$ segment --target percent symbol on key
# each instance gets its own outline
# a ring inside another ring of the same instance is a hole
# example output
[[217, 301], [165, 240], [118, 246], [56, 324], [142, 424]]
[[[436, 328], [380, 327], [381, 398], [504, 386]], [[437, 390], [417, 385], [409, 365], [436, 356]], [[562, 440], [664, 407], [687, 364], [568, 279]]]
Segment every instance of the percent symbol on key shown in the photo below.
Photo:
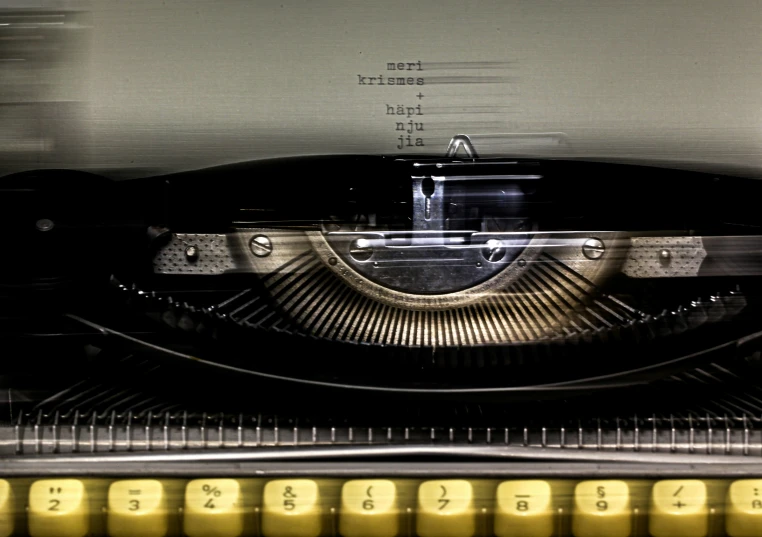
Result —
[[204, 505], [205, 508], [213, 509], [217, 506], [213, 503], [213, 498], [217, 498], [221, 496], [221, 491], [215, 486], [213, 487], [207, 484], [202, 486], [202, 490], [209, 498]]
[[221, 495], [221, 491], [215, 486], [213, 487], [207, 484], [202, 486], [202, 491], [208, 496], [220, 497]]

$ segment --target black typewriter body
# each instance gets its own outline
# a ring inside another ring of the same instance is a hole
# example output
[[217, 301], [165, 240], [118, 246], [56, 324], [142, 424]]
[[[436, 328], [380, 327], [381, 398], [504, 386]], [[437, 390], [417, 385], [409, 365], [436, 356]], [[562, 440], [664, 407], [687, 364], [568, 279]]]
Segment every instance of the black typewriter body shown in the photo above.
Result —
[[[44, 170], [5, 177], [3, 221], [12, 231], [9, 247], [27, 254], [3, 268], [4, 346], [21, 359], [6, 372], [8, 421], [3, 430], [4, 468], [16, 492], [27, 477], [48, 476], [48, 495], [29, 488], [29, 502], [57, 500], [58, 485], [80, 486], [103, 508], [65, 515], [96, 532], [116, 533], [118, 502], [134, 506], [118, 487], [160, 487], [168, 503], [147, 517], [189, 534], [217, 519], [208, 531], [277, 534], [383, 531], [433, 535], [448, 531], [495, 534], [527, 531], [524, 497], [548, 500], [533, 520], [552, 534], [606, 531], [659, 535], [696, 523], [699, 531], [723, 532], [755, 523], [755, 513], [742, 511], [744, 493], [753, 504], [754, 460], [761, 452], [758, 426], [759, 224], [756, 180], [666, 168], [569, 160], [350, 156], [268, 160], [123, 182], [76, 171]], [[687, 515], [660, 505], [659, 487], [684, 488], [707, 507]], [[193, 502], [235, 496], [255, 503], [189, 515]], [[374, 485], [394, 502], [375, 520]], [[444, 516], [449, 486], [465, 508]], [[291, 506], [301, 494], [315, 504], [289, 519]], [[632, 201], [614, 211], [595, 210], [613, 196]], [[48, 531], [45, 513], [29, 526], [31, 534]], [[359, 516], [352, 515], [353, 487], [362, 487]], [[609, 517], [608, 493], [620, 503]], [[278, 177], [263, 189], [258, 177]]]
[[[280, 114], [274, 133], [246, 158], [206, 158], [211, 164], [148, 166], [115, 145], [113, 162], [102, 155], [105, 141], [87, 141], [87, 128], [65, 129], [85, 115], [75, 100], [43, 83], [47, 68], [85, 64], [76, 53], [92, 27], [108, 24], [102, 8], [0, 11], [0, 61], [28, 61], [39, 78], [23, 88], [24, 70], [7, 71], [19, 79], [0, 87], [0, 111], [46, 140], [38, 157], [19, 136], [0, 172], [0, 224], [3, 236], [0, 290], [0, 535], [87, 537], [751, 537], [762, 536], [762, 186], [754, 167], [719, 165], [709, 152], [703, 162], [602, 156], [588, 149], [555, 156], [535, 148], [569, 149], [565, 132], [500, 134], [501, 150], [482, 151], [487, 138], [458, 132], [483, 130], [506, 109], [479, 93], [484, 86], [513, 97], [514, 61], [448, 60], [382, 62], [383, 74], [351, 74], [352, 90], [329, 88], [347, 98], [346, 108], [324, 120], [352, 116], [380, 86], [410, 85], [404, 106], [389, 98], [374, 112], [393, 122], [398, 141], [375, 152], [356, 142], [314, 136], [307, 113], [296, 114], [308, 133], [285, 149], [279, 137], [293, 119], [276, 95], [263, 116]], [[448, 146], [429, 143], [432, 120], [430, 115], [478, 116], [480, 121], [446, 120]], [[285, 43], [262, 72], [277, 72], [286, 56], [307, 70]], [[618, 125], [603, 101], [595, 106], [601, 133]], [[424, 97], [477, 97], [431, 110]], [[299, 78], [289, 72], [266, 82], [287, 93]], [[320, 82], [311, 79], [314, 88], [299, 94], [318, 103]], [[142, 100], [160, 99], [163, 80]], [[278, 22], [283, 5], [262, 11]], [[685, 93], [699, 103], [703, 95], [692, 87]]]

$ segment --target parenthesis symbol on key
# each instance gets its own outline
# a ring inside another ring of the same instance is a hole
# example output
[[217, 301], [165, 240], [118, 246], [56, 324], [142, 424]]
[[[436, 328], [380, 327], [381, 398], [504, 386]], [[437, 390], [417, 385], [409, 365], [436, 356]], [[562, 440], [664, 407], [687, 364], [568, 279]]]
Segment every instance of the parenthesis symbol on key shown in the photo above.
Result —
[[440, 486], [442, 490], [442, 496], [441, 494], [440, 498], [444, 498], [445, 497], [447, 492], [445, 486], [441, 485]]
[[373, 485], [369, 486], [366, 492], [368, 498], [372, 498], [371, 493], [372, 486]]

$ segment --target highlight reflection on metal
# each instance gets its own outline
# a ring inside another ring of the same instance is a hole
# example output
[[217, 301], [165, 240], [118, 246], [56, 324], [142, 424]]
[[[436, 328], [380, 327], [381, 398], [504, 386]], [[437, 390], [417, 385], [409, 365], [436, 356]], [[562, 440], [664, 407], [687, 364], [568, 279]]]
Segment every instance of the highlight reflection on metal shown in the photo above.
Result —
[[461, 134], [462, 135], [457, 135], [451, 139], [446, 152], [446, 157], [456, 157], [461, 147], [467, 156], [473, 158], [478, 158], [478, 155], [469, 137]]
[[[179, 452], [216, 450], [220, 448], [256, 450], [260, 455], [253, 452], [236, 455], [237, 459], [271, 458], [282, 447], [307, 448], [295, 458], [338, 457], [360, 446], [377, 449], [377, 454], [393, 456], [409, 454], [413, 451], [453, 449], [449, 453], [467, 456], [471, 447], [479, 446], [489, 450], [479, 452], [500, 457], [531, 457], [534, 450], [541, 449], [550, 457], [565, 459], [571, 453], [585, 453], [581, 458], [599, 458], [605, 453], [616, 453], [620, 460], [673, 460], [675, 454], [703, 456], [705, 461], [715, 461], [717, 457], [748, 459], [762, 455], [762, 432], [759, 428], [761, 418], [745, 413], [738, 417], [708, 416], [686, 419], [671, 415], [661, 418], [618, 420], [615, 427], [605, 427], [600, 423], [570, 423], [566, 426], [524, 427], [362, 427], [358, 426], [326, 427], [283, 426], [289, 423], [287, 417], [267, 419], [241, 415], [237, 417], [158, 413], [118, 415], [112, 412], [91, 418], [84, 418], [78, 423], [57, 413], [51, 418], [40, 413], [26, 421], [21, 415], [13, 426], [0, 426], [0, 455], [44, 455]], [[325, 448], [321, 453], [313, 449]]]
[[[268, 461], [321, 461], [362, 459], [368, 457], [382, 458], [409, 457], [450, 457], [467, 459], [480, 458], [503, 460], [542, 459], [552, 461], [587, 462], [605, 462], [704, 464], [719, 462], [717, 456], [697, 454], [686, 454], [676, 457], [669, 453], [635, 452], [597, 452], [535, 447], [478, 446], [471, 445], [437, 446], [426, 445], [406, 446], [365, 446], [358, 445], [341, 447], [307, 447], [288, 451], [272, 448], [262, 448], [251, 450], [196, 452], [178, 452], [166, 453], [155, 452], [123, 454], [119, 453], [75, 456], [39, 457], [25, 460], [42, 469], [47, 462], [57, 465], [92, 463], [102, 465], [121, 463], [147, 463], [151, 462], [180, 463]], [[750, 465], [747, 457], [723, 457], [720, 462], [730, 465]]]

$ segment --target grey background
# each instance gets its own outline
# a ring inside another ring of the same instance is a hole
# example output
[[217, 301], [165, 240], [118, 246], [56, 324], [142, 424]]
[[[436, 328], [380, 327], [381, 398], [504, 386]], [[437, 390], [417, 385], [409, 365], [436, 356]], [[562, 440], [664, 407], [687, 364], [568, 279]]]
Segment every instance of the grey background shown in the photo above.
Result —
[[[442, 154], [452, 134], [476, 134], [564, 132], [566, 143], [550, 144], [553, 155], [717, 163], [757, 173], [762, 164], [762, 2], [701, 0], [455, 1], [305, 1], [94, 0], [87, 4], [87, 37], [66, 61], [79, 74], [75, 82], [61, 73], [57, 97], [82, 103], [74, 117], [43, 117], [78, 137], [77, 147], [49, 159], [42, 154], [17, 161], [6, 151], [4, 165], [79, 166], [127, 177], [274, 156], [326, 153], [398, 153], [394, 119], [385, 116], [385, 103], [425, 104], [425, 147], [416, 150]], [[499, 77], [500, 83], [425, 84], [423, 100], [414, 96], [418, 88], [357, 86], [357, 74], [384, 74], [387, 61], [423, 61], [427, 80], [444, 80], [456, 76]], [[546, 152], [540, 142], [489, 136], [481, 144], [484, 153]], [[497, 68], [455, 62], [507, 62]], [[0, 124], [0, 136], [14, 136]]]

